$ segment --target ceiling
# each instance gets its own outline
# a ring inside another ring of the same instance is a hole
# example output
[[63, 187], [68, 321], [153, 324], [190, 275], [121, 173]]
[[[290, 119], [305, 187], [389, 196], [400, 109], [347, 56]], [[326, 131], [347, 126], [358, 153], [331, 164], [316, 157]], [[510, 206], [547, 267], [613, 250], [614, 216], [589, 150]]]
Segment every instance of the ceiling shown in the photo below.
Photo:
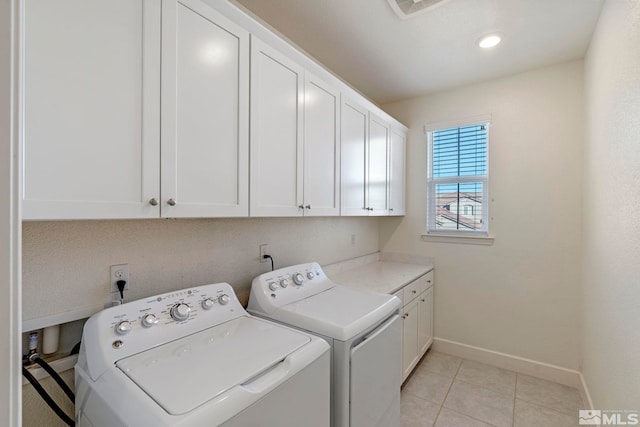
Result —
[[[404, 20], [396, 15], [386, 0], [231, 0], [240, 4], [302, 48], [331, 70], [378, 104], [414, 97], [445, 89], [584, 57], [604, 0], [449, 0], [425, 12]], [[500, 32], [503, 36], [502, 44], [484, 51], [476, 45], [479, 38], [489, 32]]]

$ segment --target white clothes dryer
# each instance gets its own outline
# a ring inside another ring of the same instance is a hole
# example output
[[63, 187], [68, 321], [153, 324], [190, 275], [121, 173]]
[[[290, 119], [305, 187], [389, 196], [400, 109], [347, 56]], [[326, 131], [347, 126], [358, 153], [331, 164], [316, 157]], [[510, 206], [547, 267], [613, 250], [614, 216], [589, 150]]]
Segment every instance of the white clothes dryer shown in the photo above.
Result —
[[106, 309], [90, 318], [85, 325], [78, 362], [75, 368], [76, 384], [76, 422], [79, 427], [105, 427], [128, 426], [142, 427], [251, 426], [293, 427], [306, 426], [327, 427], [330, 423], [329, 345], [319, 338], [249, 315], [240, 304], [230, 285], [221, 283], [181, 290], [147, 298]]
[[323, 338], [331, 345], [332, 353], [332, 425], [336, 427], [395, 427], [400, 425], [400, 390], [402, 378], [402, 334], [399, 313], [401, 302], [394, 296], [349, 288], [332, 282], [316, 262], [288, 267], [260, 275], [253, 280], [248, 309], [250, 313], [292, 326]]

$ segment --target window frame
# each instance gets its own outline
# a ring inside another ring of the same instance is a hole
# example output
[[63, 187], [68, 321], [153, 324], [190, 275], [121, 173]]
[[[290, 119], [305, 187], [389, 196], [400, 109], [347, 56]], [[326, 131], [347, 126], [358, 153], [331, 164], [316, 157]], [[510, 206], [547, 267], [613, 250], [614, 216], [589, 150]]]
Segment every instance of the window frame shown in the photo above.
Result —
[[[489, 204], [490, 142], [491, 115], [482, 115], [459, 120], [438, 122], [425, 125], [424, 129], [427, 141], [427, 170], [426, 219], [425, 223], [426, 229], [423, 237], [427, 238], [432, 236], [439, 237], [466, 238], [465, 241], [469, 242], [473, 239], [481, 239], [488, 238], [492, 241], [494, 237], [490, 236], [489, 219]], [[433, 178], [433, 133], [436, 131], [476, 125], [486, 124], [486, 174], [482, 175], [445, 177]], [[436, 229], [436, 210], [435, 189], [438, 184], [463, 184], [465, 183], [481, 183], [483, 187], [483, 198], [481, 203], [483, 228], [479, 230], [452, 229], [440, 230]]]

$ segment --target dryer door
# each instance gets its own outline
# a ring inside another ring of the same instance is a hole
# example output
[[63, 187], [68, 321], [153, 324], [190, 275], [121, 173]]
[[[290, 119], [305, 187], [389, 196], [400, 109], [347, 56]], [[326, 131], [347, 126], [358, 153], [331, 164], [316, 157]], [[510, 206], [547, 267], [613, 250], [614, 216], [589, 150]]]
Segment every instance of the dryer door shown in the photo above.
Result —
[[361, 342], [351, 350], [350, 394], [350, 427], [400, 426], [400, 415], [399, 400], [402, 375], [402, 358], [401, 351], [402, 341], [401, 323], [399, 315], [394, 315], [378, 328], [373, 331]]

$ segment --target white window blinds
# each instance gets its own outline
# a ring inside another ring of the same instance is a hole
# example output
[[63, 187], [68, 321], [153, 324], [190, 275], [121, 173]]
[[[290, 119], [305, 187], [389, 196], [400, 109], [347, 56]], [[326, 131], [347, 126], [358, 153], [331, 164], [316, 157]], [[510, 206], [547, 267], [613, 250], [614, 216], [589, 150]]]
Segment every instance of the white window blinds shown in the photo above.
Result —
[[475, 124], [431, 130], [427, 132], [429, 146], [428, 165], [428, 207], [427, 230], [430, 234], [440, 232], [470, 234], [487, 234], [487, 205], [488, 183], [487, 169], [488, 163], [488, 139], [489, 121]]

